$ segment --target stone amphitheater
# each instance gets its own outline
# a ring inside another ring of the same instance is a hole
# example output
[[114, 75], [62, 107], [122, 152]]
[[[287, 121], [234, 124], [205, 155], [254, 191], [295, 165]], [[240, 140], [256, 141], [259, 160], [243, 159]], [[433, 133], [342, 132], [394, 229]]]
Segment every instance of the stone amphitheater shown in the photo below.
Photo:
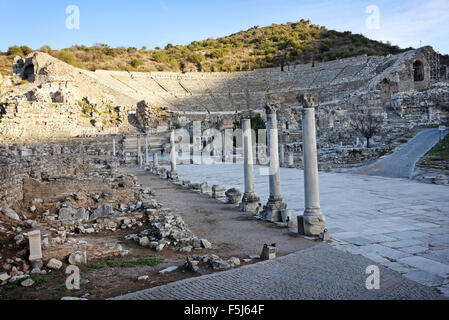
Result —
[[[384, 117], [384, 135], [374, 137], [374, 146], [385, 147], [394, 138], [418, 125], [433, 125], [443, 123], [448, 119], [447, 105], [449, 100], [448, 66], [440, 66], [436, 54], [430, 46], [400, 54], [385, 57], [361, 56], [328, 62], [289, 66], [284, 68], [261, 69], [248, 72], [224, 73], [144, 73], [97, 70], [93, 72], [75, 68], [41, 52], [32, 53], [24, 59], [16, 57], [12, 76], [2, 80], [0, 99], [0, 140], [8, 142], [104, 135], [135, 135], [149, 126], [158, 132], [166, 132], [170, 128], [180, 125], [192, 131], [192, 120], [202, 121], [203, 129], [214, 127], [221, 130], [232, 127], [234, 122], [242, 117], [259, 113], [264, 117], [263, 107], [268, 99], [280, 104], [279, 125], [282, 130], [280, 138], [282, 143], [289, 145], [289, 152], [297, 152], [300, 148], [297, 143], [301, 138], [301, 108], [296, 99], [299, 93], [313, 93], [318, 97], [317, 114], [317, 127], [320, 147], [335, 150], [339, 147], [363, 145], [362, 138], [352, 130], [350, 119], [357, 106], [365, 106]], [[136, 117], [137, 105], [141, 100], [151, 112], [151, 123], [144, 124]]]

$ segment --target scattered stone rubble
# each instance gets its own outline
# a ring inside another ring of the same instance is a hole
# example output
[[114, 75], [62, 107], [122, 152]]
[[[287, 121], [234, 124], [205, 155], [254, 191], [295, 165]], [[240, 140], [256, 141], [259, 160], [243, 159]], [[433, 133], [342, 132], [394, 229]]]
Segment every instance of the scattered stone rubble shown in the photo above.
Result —
[[188, 253], [193, 250], [208, 249], [212, 247], [211, 243], [205, 239], [199, 239], [187, 228], [183, 220], [180, 216], [175, 216], [170, 209], [161, 209], [161, 206], [154, 201], [144, 202], [145, 215], [147, 216], [147, 222], [151, 227], [137, 234], [132, 234], [125, 236], [125, 240], [133, 240], [141, 246], [150, 248], [159, 252], [169, 247], [171, 247], [182, 253]]

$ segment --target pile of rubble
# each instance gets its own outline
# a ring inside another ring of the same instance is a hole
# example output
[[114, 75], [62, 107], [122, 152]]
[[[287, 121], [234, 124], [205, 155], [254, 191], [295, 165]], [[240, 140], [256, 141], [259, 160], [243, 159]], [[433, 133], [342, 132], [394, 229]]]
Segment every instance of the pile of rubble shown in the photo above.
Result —
[[157, 202], [149, 200], [151, 201], [144, 201], [143, 207], [148, 218], [147, 222], [151, 227], [137, 234], [133, 234], [125, 236], [125, 240], [133, 240], [141, 246], [150, 248], [159, 252], [168, 247], [172, 247], [183, 253], [187, 253], [193, 250], [206, 249], [212, 248], [212, 244], [208, 240], [197, 238], [186, 226], [183, 220], [180, 216], [175, 216], [170, 209], [161, 209], [161, 206]]

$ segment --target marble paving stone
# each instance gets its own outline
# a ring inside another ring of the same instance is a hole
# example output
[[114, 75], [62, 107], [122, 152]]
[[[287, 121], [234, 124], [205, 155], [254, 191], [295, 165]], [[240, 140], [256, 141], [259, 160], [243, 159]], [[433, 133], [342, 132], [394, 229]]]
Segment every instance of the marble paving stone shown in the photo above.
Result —
[[387, 235], [401, 240], [414, 239], [424, 237], [426, 236], [426, 234], [422, 232], [418, 231], [405, 231], [401, 232], [398, 232], [390, 234]]
[[365, 253], [369, 254], [370, 253], [374, 253], [378, 254], [383, 257], [388, 258], [395, 260], [397, 260], [408, 257], [411, 255], [388, 247], [377, 244], [371, 244], [373, 245], [363, 246], [359, 249]]
[[405, 240], [389, 242], [385, 242], [381, 243], [382, 245], [396, 249], [404, 248], [409, 247], [422, 245], [424, 243], [422, 242], [417, 240], [409, 239], [410, 240]]
[[404, 274], [405, 277], [409, 279], [424, 285], [429, 286], [440, 286], [445, 284], [449, 281], [448, 280], [442, 277], [425, 271], [420, 270], [416, 270]]
[[399, 262], [403, 263], [424, 271], [441, 276], [442, 277], [447, 277], [449, 274], [449, 266], [429, 259], [417, 256], [412, 256], [408, 257], [399, 259]]
[[406, 273], [417, 270], [415, 268], [402, 264], [401, 263], [388, 261], [387, 263], [383, 264], [386, 267], [398, 272], [402, 273]]
[[415, 255], [413, 254], [423, 253], [430, 249], [426, 248], [428, 247], [420, 246], [415, 246], [411, 247], [407, 247], [398, 249], [403, 252], [409, 253]]
[[350, 243], [354, 244], [358, 246], [363, 246], [368, 245], [373, 243], [373, 241], [365, 238], [359, 237], [356, 237], [352, 238], [346, 238], [345, 240]]
[[425, 258], [449, 265], [449, 256], [446, 256], [437, 254], [438, 250], [434, 251], [432, 251], [424, 253], [419, 253], [418, 255]]

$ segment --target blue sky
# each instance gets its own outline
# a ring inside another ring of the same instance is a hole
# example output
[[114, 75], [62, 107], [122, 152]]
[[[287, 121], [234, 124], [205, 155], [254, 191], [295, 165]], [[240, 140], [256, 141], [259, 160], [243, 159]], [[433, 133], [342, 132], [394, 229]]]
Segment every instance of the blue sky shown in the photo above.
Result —
[[[24, 0], [18, 1], [0, 0], [0, 51], [6, 51], [9, 46], [26, 44], [36, 50], [45, 44], [57, 49], [77, 44], [92, 45], [96, 43], [106, 43], [113, 47], [122, 46], [129, 46], [154, 48], [156, 46], [164, 47], [167, 43], [178, 44], [187, 44], [192, 41], [225, 36], [257, 25], [264, 26], [272, 24], [298, 21], [303, 18], [331, 29], [361, 33], [373, 39], [391, 42], [402, 47], [431, 45], [442, 53], [449, 54], [449, 0], [360, 0], [356, 1], [340, 0], [205, 0], [131, 0], [124, 1], [114, 0], [38, 0]], [[70, 30], [66, 28], [66, 8], [70, 5], [77, 5], [80, 10], [80, 30]], [[365, 22], [369, 16], [365, 9], [372, 4], [379, 7], [380, 29], [368, 29]]]

